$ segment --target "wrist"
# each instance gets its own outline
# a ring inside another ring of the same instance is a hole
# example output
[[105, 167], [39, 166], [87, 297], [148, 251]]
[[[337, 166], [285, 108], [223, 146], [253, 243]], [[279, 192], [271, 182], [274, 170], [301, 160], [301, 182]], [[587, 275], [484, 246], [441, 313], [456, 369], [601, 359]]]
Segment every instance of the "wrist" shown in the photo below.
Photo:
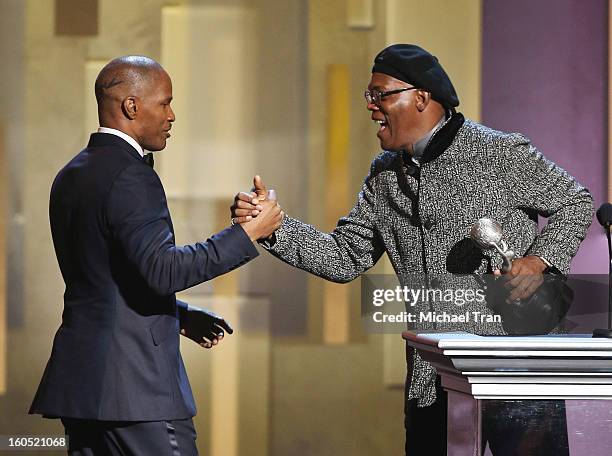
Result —
[[257, 240], [258, 243], [264, 246], [269, 247], [273, 246], [276, 242], [276, 232], [273, 232], [270, 236], [266, 238], [262, 238]]
[[245, 229], [245, 232], [251, 241], [251, 242], [256, 243], [259, 238], [259, 237], [256, 232], [251, 232], [251, 230], [249, 230]]
[[550, 267], [550, 263], [548, 261], [541, 257], [537, 255], [532, 255], [533, 258], [536, 259], [539, 266], [540, 271], [538, 272], [544, 273]]
[[186, 307], [178, 306], [179, 326], [182, 329], [184, 322], [187, 316], [188, 308]]
[[235, 223], [231, 226], [236, 227], [240, 227], [236, 229], [241, 229], [250, 240], [250, 241], [254, 243], [258, 240], [256, 233], [255, 233], [251, 231], [255, 231], [250, 227], [247, 225], [251, 222], [248, 222], [244, 223]]

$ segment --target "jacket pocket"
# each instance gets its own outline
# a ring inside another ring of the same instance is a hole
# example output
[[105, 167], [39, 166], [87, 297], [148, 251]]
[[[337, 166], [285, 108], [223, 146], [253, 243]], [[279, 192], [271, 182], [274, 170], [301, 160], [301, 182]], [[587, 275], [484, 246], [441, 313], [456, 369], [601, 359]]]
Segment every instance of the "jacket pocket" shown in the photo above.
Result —
[[176, 318], [168, 316], [165, 316], [158, 319], [150, 328], [151, 333], [154, 345], [157, 346], [161, 345], [169, 336], [178, 331]]

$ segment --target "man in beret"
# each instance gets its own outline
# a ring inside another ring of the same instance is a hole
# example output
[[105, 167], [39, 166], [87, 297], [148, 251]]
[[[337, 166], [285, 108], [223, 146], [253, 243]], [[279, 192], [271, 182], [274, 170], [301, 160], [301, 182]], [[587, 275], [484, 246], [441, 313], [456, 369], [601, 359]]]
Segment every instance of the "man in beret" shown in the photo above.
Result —
[[[466, 119], [456, 110], [459, 100], [452, 83], [435, 56], [415, 45], [397, 44], [386, 48], [376, 56], [365, 96], [372, 120], [378, 125], [377, 137], [383, 150], [374, 160], [353, 208], [331, 233], [322, 233], [315, 228], [291, 217], [285, 217], [281, 226], [264, 246], [274, 255], [291, 265], [335, 282], [349, 282], [373, 266], [383, 253], [387, 253], [399, 277], [414, 274], [440, 274], [499, 273], [503, 261], [499, 254], [483, 254], [469, 238], [470, 226], [484, 216], [501, 223], [506, 240], [519, 257], [513, 261], [508, 280], [511, 287], [510, 300], [528, 298], [537, 288], [546, 269], [568, 274], [571, 262], [592, 220], [592, 196], [575, 179], [546, 158], [522, 135], [502, 133]], [[446, 402], [435, 369], [411, 350], [407, 355], [409, 373], [406, 385], [406, 455], [446, 455]], [[259, 179], [254, 192], [237, 194], [232, 216], [241, 223], [258, 214], [258, 204], [267, 196], [265, 187]], [[491, 444], [496, 454], [517, 454], [502, 445], [514, 445], [520, 435]], [[537, 215], [548, 217], [548, 224], [538, 232]], [[547, 441], [553, 455], [556, 443]]]

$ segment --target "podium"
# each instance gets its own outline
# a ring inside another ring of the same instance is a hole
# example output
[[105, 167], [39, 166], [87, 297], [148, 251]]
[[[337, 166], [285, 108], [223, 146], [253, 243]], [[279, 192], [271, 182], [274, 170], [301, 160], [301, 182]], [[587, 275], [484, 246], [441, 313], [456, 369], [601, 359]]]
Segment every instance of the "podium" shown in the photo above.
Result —
[[[553, 335], [524, 337], [506, 336], [480, 336], [460, 332], [438, 333], [426, 333], [415, 331], [402, 334], [408, 344], [418, 350], [422, 358], [432, 364], [441, 376], [442, 386], [448, 394], [447, 454], [454, 456], [477, 456], [493, 454], [537, 455], [612, 456], [612, 339], [595, 339], [588, 335]], [[508, 448], [491, 452], [487, 447]]]

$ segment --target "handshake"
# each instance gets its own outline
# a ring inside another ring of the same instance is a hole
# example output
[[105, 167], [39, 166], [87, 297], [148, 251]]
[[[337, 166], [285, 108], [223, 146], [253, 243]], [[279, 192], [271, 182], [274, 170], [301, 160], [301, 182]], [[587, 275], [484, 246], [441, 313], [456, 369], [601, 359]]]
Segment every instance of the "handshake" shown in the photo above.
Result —
[[276, 200], [276, 194], [273, 189], [267, 190], [260, 176], [256, 175], [253, 181], [254, 187], [252, 193], [240, 192], [235, 196], [234, 203], [231, 207], [232, 224], [239, 223], [252, 241], [262, 240], [270, 237], [281, 225], [284, 215], [284, 213]]

